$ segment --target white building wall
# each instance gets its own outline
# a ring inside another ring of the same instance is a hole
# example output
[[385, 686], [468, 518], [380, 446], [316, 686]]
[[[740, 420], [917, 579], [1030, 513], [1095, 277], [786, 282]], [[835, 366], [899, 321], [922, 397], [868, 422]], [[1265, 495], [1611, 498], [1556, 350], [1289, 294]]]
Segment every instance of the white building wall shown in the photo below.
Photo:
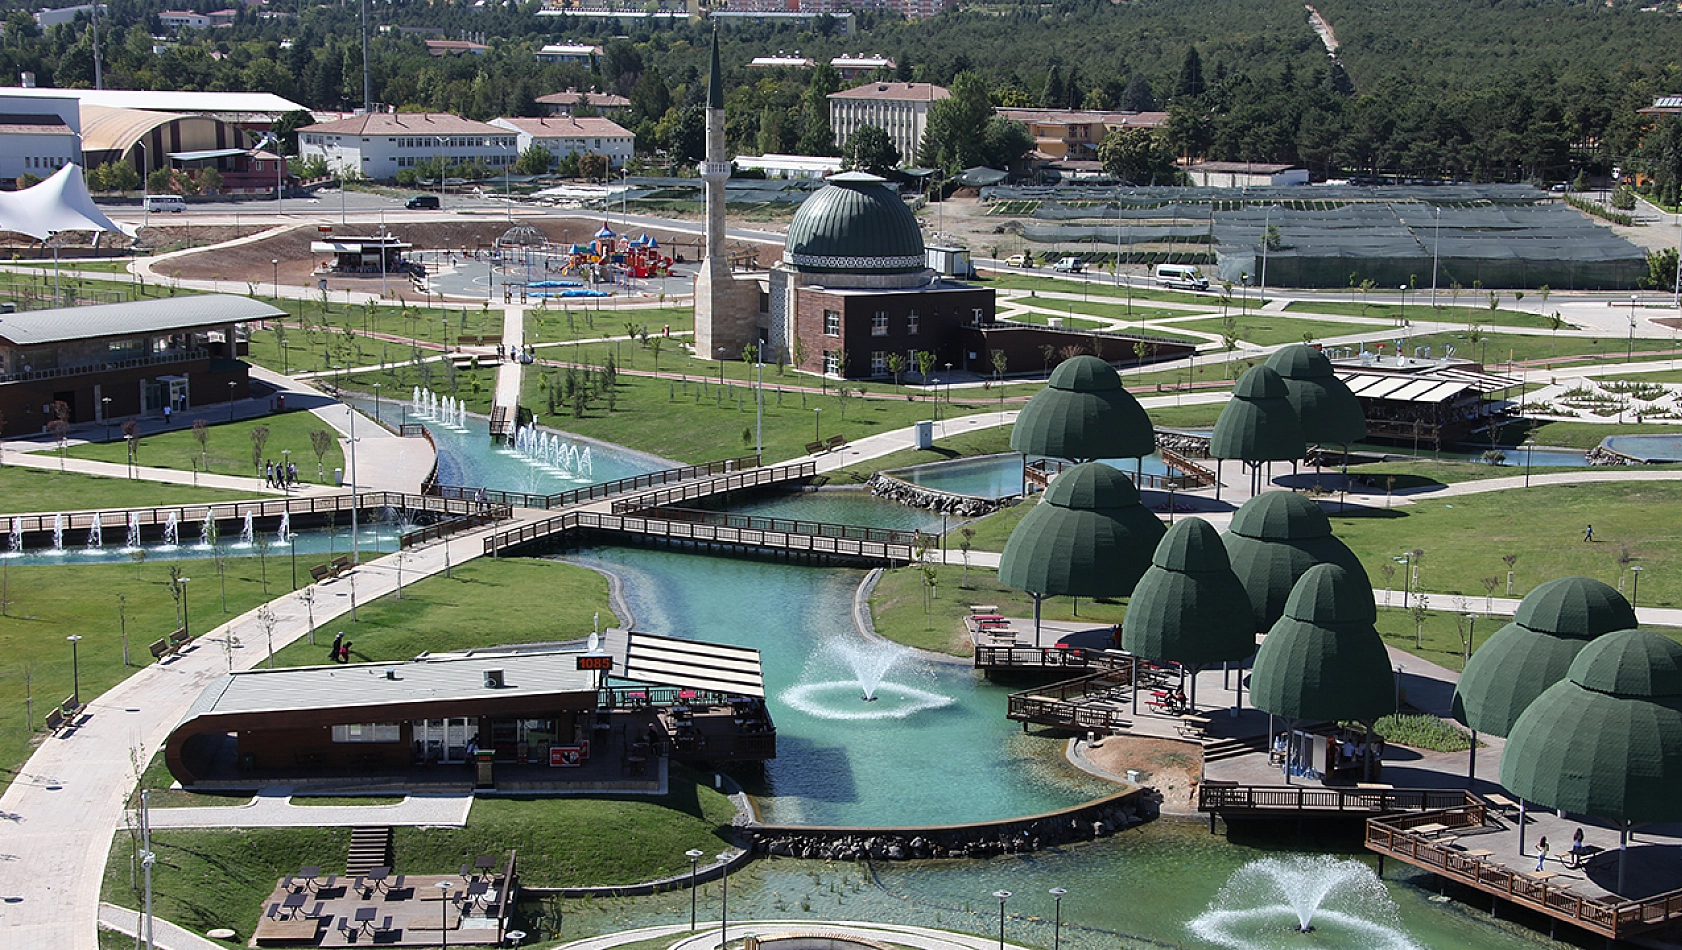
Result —
[[81, 165], [83, 161], [80, 144], [80, 118], [79, 103], [76, 99], [4, 93], [0, 95], [0, 113], [27, 115], [52, 115], [63, 121], [68, 132], [61, 134], [11, 134], [0, 132], [0, 179], [14, 180], [26, 173], [45, 179], [70, 161]]
[[448, 164], [462, 164], [476, 161], [488, 168], [499, 169], [512, 165], [517, 156], [515, 135], [426, 136], [394, 135], [357, 136], [328, 133], [300, 133], [300, 157], [305, 162], [319, 156], [335, 171], [348, 169], [368, 179], [391, 180], [404, 168], [419, 166], [441, 156]]
[[620, 136], [574, 135], [540, 135], [520, 129], [512, 123], [500, 118], [491, 120], [489, 124], [517, 133], [516, 152], [524, 152], [535, 143], [559, 159], [571, 154], [595, 153], [607, 156], [611, 167], [621, 167], [630, 160], [634, 152], [634, 135]]
[[902, 160], [908, 164], [915, 164], [917, 151], [926, 126], [928, 109], [931, 103], [926, 100], [853, 99], [830, 98], [832, 128], [837, 146], [844, 146], [854, 131], [863, 126], [871, 125], [883, 128], [900, 151]]

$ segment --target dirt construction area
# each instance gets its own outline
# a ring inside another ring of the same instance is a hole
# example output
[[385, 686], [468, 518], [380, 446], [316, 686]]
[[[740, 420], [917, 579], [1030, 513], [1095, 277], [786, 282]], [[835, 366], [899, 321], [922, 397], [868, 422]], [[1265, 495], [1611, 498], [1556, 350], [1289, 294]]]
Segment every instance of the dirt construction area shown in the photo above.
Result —
[[1130, 769], [1139, 771], [1139, 784], [1154, 788], [1162, 795], [1161, 809], [1166, 813], [1189, 814], [1195, 811], [1196, 787], [1202, 772], [1202, 748], [1195, 743], [1164, 739], [1124, 736], [1110, 736], [1082, 749], [1088, 760], [1111, 775], [1124, 779]]

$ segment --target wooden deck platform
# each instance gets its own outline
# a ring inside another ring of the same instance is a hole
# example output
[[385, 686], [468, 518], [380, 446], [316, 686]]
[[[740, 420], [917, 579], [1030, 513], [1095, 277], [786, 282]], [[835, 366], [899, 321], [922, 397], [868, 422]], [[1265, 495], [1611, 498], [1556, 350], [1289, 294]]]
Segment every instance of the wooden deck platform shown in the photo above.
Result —
[[496, 946], [502, 942], [515, 891], [515, 859], [511, 853], [500, 867], [481, 864], [454, 875], [388, 875], [384, 881], [344, 876], [308, 881], [280, 882], [265, 900], [251, 943], [255, 946], [307, 946], [337, 948], [368, 946], [397, 947], [436, 947], [444, 934], [451, 946]]

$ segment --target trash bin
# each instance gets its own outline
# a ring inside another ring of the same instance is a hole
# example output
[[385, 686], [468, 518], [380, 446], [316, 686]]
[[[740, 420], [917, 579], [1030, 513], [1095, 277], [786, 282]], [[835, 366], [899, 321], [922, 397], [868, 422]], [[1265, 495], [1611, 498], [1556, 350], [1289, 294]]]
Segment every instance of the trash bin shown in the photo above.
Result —
[[286, 405], [286, 397], [284, 393], [280, 393], [277, 397], [277, 407], [279, 411], [285, 411]]
[[334, 485], [337, 487], [343, 487], [344, 483], [343, 478], [343, 468], [335, 468], [334, 473]]

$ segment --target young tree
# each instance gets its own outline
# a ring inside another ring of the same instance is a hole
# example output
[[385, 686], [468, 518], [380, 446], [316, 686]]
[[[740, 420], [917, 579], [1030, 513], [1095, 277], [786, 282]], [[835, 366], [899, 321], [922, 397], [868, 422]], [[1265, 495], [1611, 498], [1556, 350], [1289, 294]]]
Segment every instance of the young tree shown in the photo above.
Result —
[[264, 451], [270, 435], [270, 428], [266, 425], [258, 425], [249, 430], [249, 435], [251, 442], [251, 456], [254, 468], [260, 475], [263, 471]]
[[192, 435], [195, 441], [200, 445], [201, 464], [207, 464], [207, 446], [209, 435], [208, 423], [202, 418], [194, 420], [192, 427]]
[[318, 480], [324, 480], [324, 456], [332, 447], [335, 441], [332, 433], [324, 429], [315, 429], [310, 432], [311, 447], [318, 460]]
[[929, 384], [931, 372], [936, 362], [936, 355], [931, 351], [920, 350], [913, 353], [913, 357], [917, 366], [921, 382], [926, 388]]
[[886, 367], [893, 377], [896, 389], [901, 386], [901, 378], [907, 364], [906, 356], [897, 351], [889, 353], [886, 360]]

